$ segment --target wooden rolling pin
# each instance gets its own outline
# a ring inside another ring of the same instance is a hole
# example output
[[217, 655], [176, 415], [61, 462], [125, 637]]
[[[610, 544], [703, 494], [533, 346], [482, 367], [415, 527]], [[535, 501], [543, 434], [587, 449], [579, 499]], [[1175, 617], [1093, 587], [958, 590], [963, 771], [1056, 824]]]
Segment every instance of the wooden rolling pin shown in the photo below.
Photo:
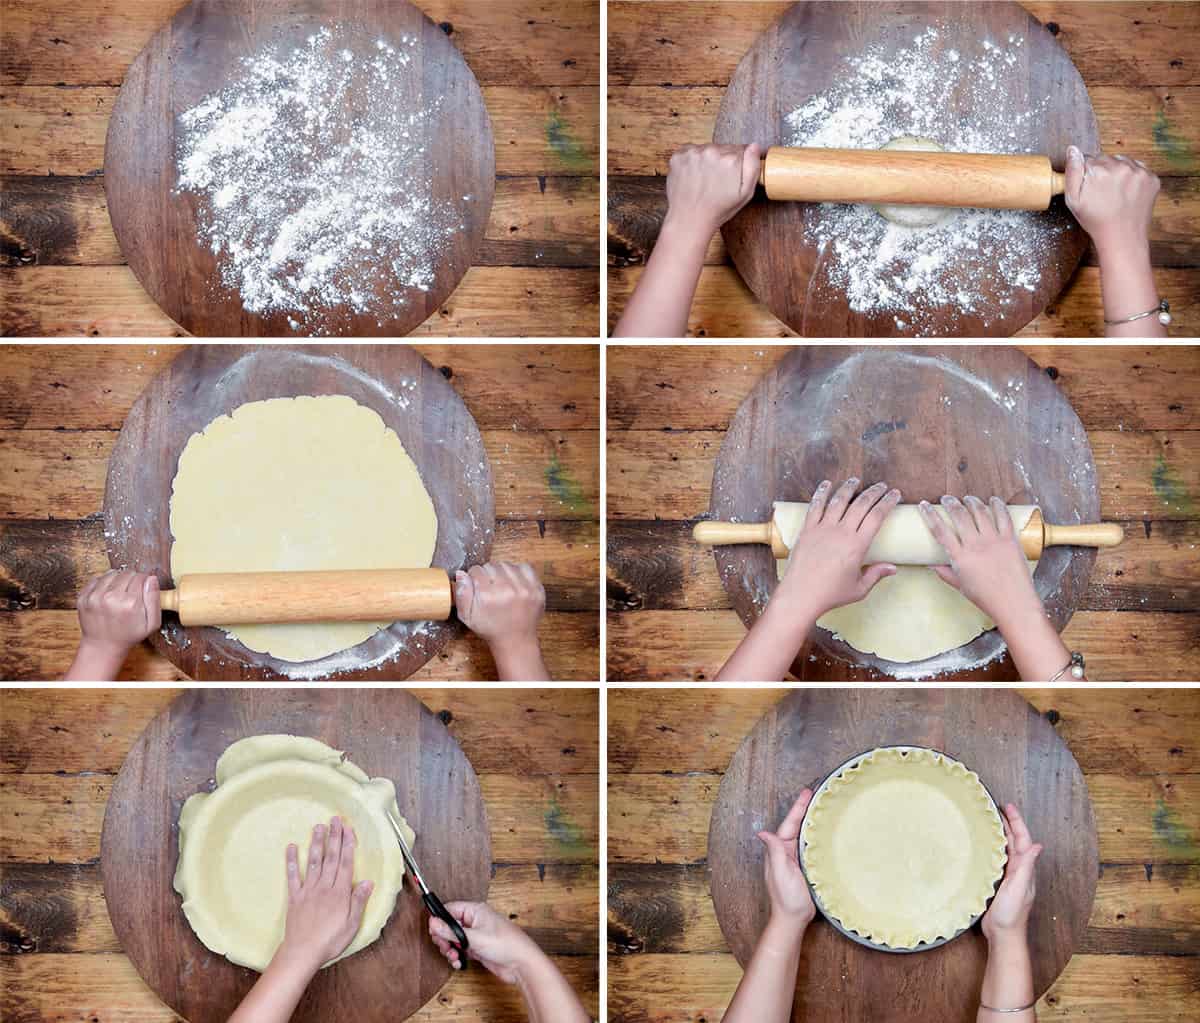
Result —
[[222, 573], [186, 575], [177, 580], [176, 589], [161, 591], [161, 609], [176, 612], [183, 625], [219, 625], [327, 621], [397, 621], [446, 620], [451, 613], [452, 595], [448, 572], [438, 568], [380, 570]]
[[1064, 192], [1066, 175], [1055, 171], [1045, 155], [1014, 155], [908, 151], [770, 147], [763, 162], [759, 180], [770, 199], [806, 201], [1047, 210], [1053, 196]]
[[[949, 557], [928, 531], [916, 505], [900, 505], [888, 516], [868, 552], [867, 563], [886, 561], [904, 564], [944, 564], [949, 562]], [[1072, 525], [1056, 525], [1045, 522], [1039, 508], [1028, 506], [1009, 506], [1010, 513], [1017, 522], [1028, 512], [1029, 518], [1018, 534], [1023, 553], [1030, 560], [1039, 560], [1045, 547], [1057, 545], [1112, 547], [1122, 542], [1124, 535], [1122, 526], [1117, 523], [1103, 523]], [[789, 547], [780, 528], [777, 517], [763, 523], [700, 522], [693, 528], [693, 537], [699, 543], [712, 546], [753, 543], [770, 545], [776, 558], [787, 558]], [[790, 503], [778, 503], [777, 507], [788, 511]], [[807, 505], [790, 505], [792, 509], [807, 509]], [[945, 515], [944, 508], [934, 507]]]

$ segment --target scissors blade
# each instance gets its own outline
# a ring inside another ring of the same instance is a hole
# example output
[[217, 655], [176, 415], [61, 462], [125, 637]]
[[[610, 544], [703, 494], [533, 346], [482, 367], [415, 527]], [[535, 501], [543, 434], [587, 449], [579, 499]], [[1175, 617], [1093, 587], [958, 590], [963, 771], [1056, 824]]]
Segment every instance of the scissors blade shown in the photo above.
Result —
[[404, 837], [402, 828], [389, 811], [386, 815], [391, 825], [401, 849], [403, 859], [417, 882], [423, 893], [428, 894], [429, 890]]

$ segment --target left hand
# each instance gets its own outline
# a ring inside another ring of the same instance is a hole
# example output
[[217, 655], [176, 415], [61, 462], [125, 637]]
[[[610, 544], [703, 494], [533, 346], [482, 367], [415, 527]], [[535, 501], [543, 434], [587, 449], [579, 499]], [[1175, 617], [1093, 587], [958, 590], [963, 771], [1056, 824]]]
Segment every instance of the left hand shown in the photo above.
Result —
[[371, 880], [352, 884], [356, 837], [353, 829], [347, 828], [339, 817], [333, 817], [328, 827], [318, 824], [312, 832], [305, 876], [301, 879], [296, 845], [289, 845], [286, 854], [288, 904], [284, 938], [275, 956], [314, 973], [324, 964], [340, 955], [350, 944], [359, 928], [366, 905], [373, 888]]
[[799, 864], [798, 839], [802, 823], [814, 793], [807, 788], [801, 792], [776, 832], [762, 831], [756, 835], [766, 848], [764, 871], [773, 919], [803, 929], [814, 919], [816, 910], [803, 872]]
[[159, 629], [161, 625], [161, 612], [158, 578], [152, 574], [112, 570], [91, 580], [79, 594], [77, 605], [82, 635], [81, 644], [123, 658], [130, 648]]
[[1002, 816], [1007, 843], [1008, 859], [1003, 880], [981, 922], [984, 934], [990, 940], [1002, 935], [1012, 933], [1024, 935], [1036, 895], [1035, 864], [1044, 846], [1033, 842], [1029, 831], [1016, 805], [1010, 803], [1004, 809]]

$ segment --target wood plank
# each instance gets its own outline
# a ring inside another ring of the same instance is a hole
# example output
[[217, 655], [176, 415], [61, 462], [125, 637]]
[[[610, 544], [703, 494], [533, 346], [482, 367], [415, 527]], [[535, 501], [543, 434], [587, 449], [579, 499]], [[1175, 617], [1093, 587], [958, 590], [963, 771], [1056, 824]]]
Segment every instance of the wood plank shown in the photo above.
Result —
[[[657, 239], [666, 210], [665, 177], [612, 176], [608, 181], [608, 221], [609, 259], [614, 266], [644, 264]], [[1196, 267], [1200, 261], [1200, 177], [1162, 177], [1160, 195], [1155, 205], [1149, 233], [1151, 261], [1157, 267]], [[732, 262], [719, 231], [711, 239], [704, 258], [705, 265], [723, 265]], [[1098, 259], [1090, 244], [1083, 260], [1085, 265], [1098, 266]]]
[[[613, 88], [608, 99], [608, 167], [610, 174], [642, 176], [665, 175], [670, 156], [683, 144], [710, 141], [724, 88], [708, 86], [656, 86]], [[1102, 150], [1111, 154], [1121, 153], [1140, 160], [1159, 175], [1191, 175], [1198, 172], [1197, 153], [1184, 140], [1200, 137], [1200, 86], [1144, 87], [1123, 84], [1090, 87], [1089, 94], [1100, 126]], [[42, 97], [31, 97], [25, 105], [32, 107], [44, 101]], [[32, 123], [33, 115], [25, 114], [26, 123]]]
[[[721, 610], [733, 607], [722, 584], [710, 549], [698, 545], [691, 537], [691, 522], [614, 521], [609, 524], [607, 578], [609, 608], [616, 610]], [[1100, 551], [1088, 589], [1084, 593], [1079, 610], [1200, 611], [1200, 521], [1155, 521], [1147, 538], [1141, 520], [1122, 523], [1127, 539], [1121, 547]], [[4, 570], [0, 559], [0, 580]]]
[[[691, 521], [706, 514], [709, 505], [712, 466], [724, 433], [716, 431], [667, 432], [634, 430], [609, 433], [607, 440], [607, 507], [609, 519], [670, 519]], [[1100, 488], [1102, 516], [1107, 520], [1196, 519], [1200, 512], [1200, 440], [1195, 431], [1178, 430], [1147, 432], [1120, 429], [1089, 431]]]
[[[1091, 918], [1078, 952], [1103, 954], [1200, 955], [1200, 869], [1195, 864], [1154, 866], [1109, 864], [1102, 867]], [[608, 942], [611, 953], [704, 954], [729, 952], [712, 906], [707, 868], [702, 865], [652, 864], [618, 864], [610, 868], [608, 880]]]
[[[1200, 984], [1200, 959], [1190, 957], [1077, 955], [1037, 1006], [1038, 1020], [1048, 1021], [1087, 1019], [1093, 1023], [1185, 1023], [1193, 1017], [1189, 1007]], [[692, 1023], [697, 1020], [720, 1021], [742, 974], [732, 955], [662, 955], [609, 957], [609, 1020], [613, 1023]]]
[[[485, 5], [469, 0], [421, 0], [420, 8], [450, 36], [482, 84], [584, 85], [599, 82], [599, 8], [595, 0], [490, 0]], [[120, 85], [129, 66], [150, 37], [183, 5], [181, 0], [96, 0], [84, 6], [69, 0], [17, 0], [7, 5], [0, 42], [0, 83], [7, 85]]]
[[[443, 721], [465, 751], [476, 771], [552, 775], [597, 774], [599, 761], [598, 692], [593, 689], [409, 689]], [[125, 757], [149, 722], [181, 693], [178, 689], [4, 689], [4, 727], [0, 734], [0, 774], [116, 774]]]
[[[17, 681], [43, 681], [60, 679], [66, 672], [77, 648], [80, 635], [76, 615], [70, 611], [38, 611], [0, 616], [0, 678]], [[552, 678], [562, 681], [596, 682], [599, 677], [599, 619], [592, 613], [550, 612], [542, 622], [539, 632], [544, 656]], [[409, 678], [409, 683], [453, 681], [495, 681], [496, 666], [484, 641], [466, 631]], [[119, 681], [174, 682], [188, 680], [173, 664], [143, 643], [134, 648], [122, 667]]]
[[[610, 1], [608, 5], [608, 68], [610, 88], [631, 85], [726, 85], [743, 55], [758, 37], [789, 6], [789, 2], [736, 2], [681, 0], [650, 3]], [[1195, 17], [1185, 4], [1163, 2], [1086, 4], [1024, 1], [1022, 5], [1056, 35], [1089, 85], [1200, 85], [1200, 68], [1194, 40]]]
[[[594, 863], [597, 859], [598, 827], [598, 779], [596, 775], [523, 775], [488, 773], [480, 776], [480, 785], [487, 808], [494, 862], [503, 863]], [[77, 864], [95, 862], [99, 855], [101, 830], [106, 802], [114, 780], [113, 775], [5, 775], [0, 775], [0, 862]]]
[[[1096, 818], [1101, 862], [1132, 864], [1200, 864], [1200, 775], [1138, 775], [1091, 773], [1086, 779]], [[608, 778], [609, 863], [697, 864], [706, 862], [710, 815], [721, 781], [721, 775], [696, 772], [685, 774], [613, 774]], [[747, 821], [747, 827], [764, 827], [771, 822]]]
[[[87, 580], [108, 570], [110, 566], [105, 551], [102, 520], [94, 518], [79, 522], [57, 520], [41, 521], [0, 520], [0, 611], [74, 610], [76, 596]], [[599, 606], [598, 577], [600, 554], [598, 523], [590, 522], [500, 520], [497, 524], [492, 560], [533, 563], [546, 589], [548, 610], [597, 611]]]
[[[120, 430], [131, 406], [154, 376], [186, 349], [180, 344], [127, 345], [95, 343], [55, 345], [20, 343], [0, 345], [0, 430]], [[452, 343], [418, 342], [411, 345], [444, 375], [468, 404], [481, 430], [599, 429], [599, 349], [597, 345], [463, 345]]]
[[[703, 681], [712, 679], [746, 632], [733, 611], [644, 611], [608, 615], [607, 648], [607, 669], [609, 681]], [[1158, 682], [1194, 682], [1200, 673], [1196, 652], [1200, 649], [1200, 615], [1128, 612], [1077, 612], [1062, 635], [1068, 647], [1085, 653], [1090, 681], [1147, 680]]]
[[[3, 906], [0, 910], [0, 954], [32, 954], [121, 952], [105, 906], [99, 864], [5, 864], [0, 869], [0, 888], [3, 892]], [[496, 864], [488, 896], [489, 903], [527, 930], [544, 950], [553, 955], [595, 955], [597, 945], [598, 871], [594, 864]]]
[[[760, 376], [792, 350], [787, 345], [632, 345], [613, 342], [607, 348], [607, 413], [609, 430], [724, 430]], [[1133, 430], [1200, 430], [1200, 347], [1189, 345], [1147, 345], [1107, 346], [1071, 344], [1023, 344], [1018, 346], [1058, 384], [1086, 428]], [[44, 401], [52, 401], [59, 395], [46, 393]], [[0, 388], [4, 382], [4, 371], [0, 368]], [[3, 423], [3, 404], [0, 398], [0, 419]]]
[[[779, 338], [796, 336], [757, 301], [732, 266], [704, 267], [688, 321], [688, 337], [730, 337]], [[1082, 267], [1058, 299], [1015, 336], [1022, 338], [1078, 338], [1103, 336], [1099, 268]], [[1200, 336], [1200, 308], [1195, 300], [1200, 291], [1200, 273], [1187, 269], [1156, 269], [1154, 276], [1161, 296], [1170, 302], [1175, 320], [1171, 329], [1175, 337]], [[640, 278], [642, 267], [608, 268], [609, 326], [610, 333]]]
[[[592, 267], [599, 264], [599, 181], [589, 177], [542, 177], [499, 178], [485, 239], [473, 262], [477, 266], [527, 266]], [[6, 198], [0, 213], [0, 266], [21, 267], [33, 265], [124, 265], [126, 261], [118, 245], [109, 218], [102, 177], [47, 177], [7, 176], [0, 180], [0, 191]]]
[[[494, 478], [497, 518], [594, 520], [599, 501], [599, 452], [595, 430], [539, 431], [508, 430], [482, 430]], [[96, 514], [102, 506], [108, 460], [117, 436], [113, 431], [0, 430], [0, 505], [11, 518], [83, 519]]]
[[[1200, 751], [1190, 739], [1200, 730], [1200, 694], [1190, 689], [1103, 689], [1084, 687], [1076, 689], [1021, 689], [1021, 695], [1050, 720], [1076, 757], [1085, 776], [1095, 773], [1168, 776], [1200, 773]], [[623, 689], [610, 691], [607, 703], [608, 740], [607, 753], [610, 774], [641, 773], [723, 773], [744, 738], [763, 715], [784, 697], [779, 690], [742, 688], [734, 695], [725, 690], [688, 687], [666, 691], [659, 689]], [[702, 741], [697, 741], [696, 722], [703, 722]]]
[[[0, 291], [6, 295], [0, 310], [0, 336], [59, 336], [182, 337], [185, 333], [156, 306], [127, 267], [31, 267], [22, 269], [0, 268]], [[412, 336], [595, 337], [599, 324], [599, 280], [593, 269], [472, 267], [440, 310], [414, 331]]]
[[[496, 173], [500, 176], [543, 175], [595, 177], [598, 173], [599, 145], [599, 88], [591, 85], [535, 86], [492, 85], [481, 89], [495, 131]], [[0, 97], [0, 132], [7, 142], [0, 154], [0, 174], [77, 176], [94, 176], [102, 171], [105, 136], [117, 89], [91, 86], [68, 88], [40, 86], [9, 86]]]
[[[0, 1016], [13, 1021], [118, 1019], [125, 1023], [179, 1023], [183, 1022], [152, 993], [123, 954], [63, 955], [0, 956]], [[409, 1018], [417, 1023], [453, 1020], [495, 1023], [522, 1023], [528, 1016], [516, 986], [507, 986], [480, 968], [452, 978], [437, 997]], [[598, 1011], [598, 974], [594, 958], [562, 956], [553, 958], [557, 966], [593, 1013]]]

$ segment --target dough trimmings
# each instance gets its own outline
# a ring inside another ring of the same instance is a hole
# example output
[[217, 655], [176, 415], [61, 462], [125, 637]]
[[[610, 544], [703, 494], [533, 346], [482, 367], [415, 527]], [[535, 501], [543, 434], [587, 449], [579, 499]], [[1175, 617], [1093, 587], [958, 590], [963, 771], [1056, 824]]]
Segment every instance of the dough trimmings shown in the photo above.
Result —
[[240, 965], [262, 972], [266, 968], [283, 937], [287, 903], [285, 856], [288, 843], [297, 844], [302, 878], [313, 827], [338, 815], [354, 829], [356, 838], [354, 882], [367, 878], [375, 882], [358, 933], [339, 959], [349, 956], [375, 941], [393, 912], [404, 874], [403, 856], [386, 816], [389, 810], [399, 823], [411, 848], [416, 836], [396, 807], [394, 784], [386, 778], [371, 778], [341, 752], [313, 738], [274, 734], [254, 736], [232, 743], [217, 761], [214, 791], [194, 794], [184, 804], [179, 821], [179, 856], [173, 887], [183, 897], [182, 910], [196, 935], [206, 947]]
[[983, 913], [1008, 860], [1000, 812], [977, 775], [959, 762], [933, 750], [905, 747], [885, 747], [868, 752], [838, 770], [816, 794], [806, 816], [800, 838], [802, 865], [825, 913], [846, 929], [876, 944], [895, 949], [910, 949], [957, 935]]

